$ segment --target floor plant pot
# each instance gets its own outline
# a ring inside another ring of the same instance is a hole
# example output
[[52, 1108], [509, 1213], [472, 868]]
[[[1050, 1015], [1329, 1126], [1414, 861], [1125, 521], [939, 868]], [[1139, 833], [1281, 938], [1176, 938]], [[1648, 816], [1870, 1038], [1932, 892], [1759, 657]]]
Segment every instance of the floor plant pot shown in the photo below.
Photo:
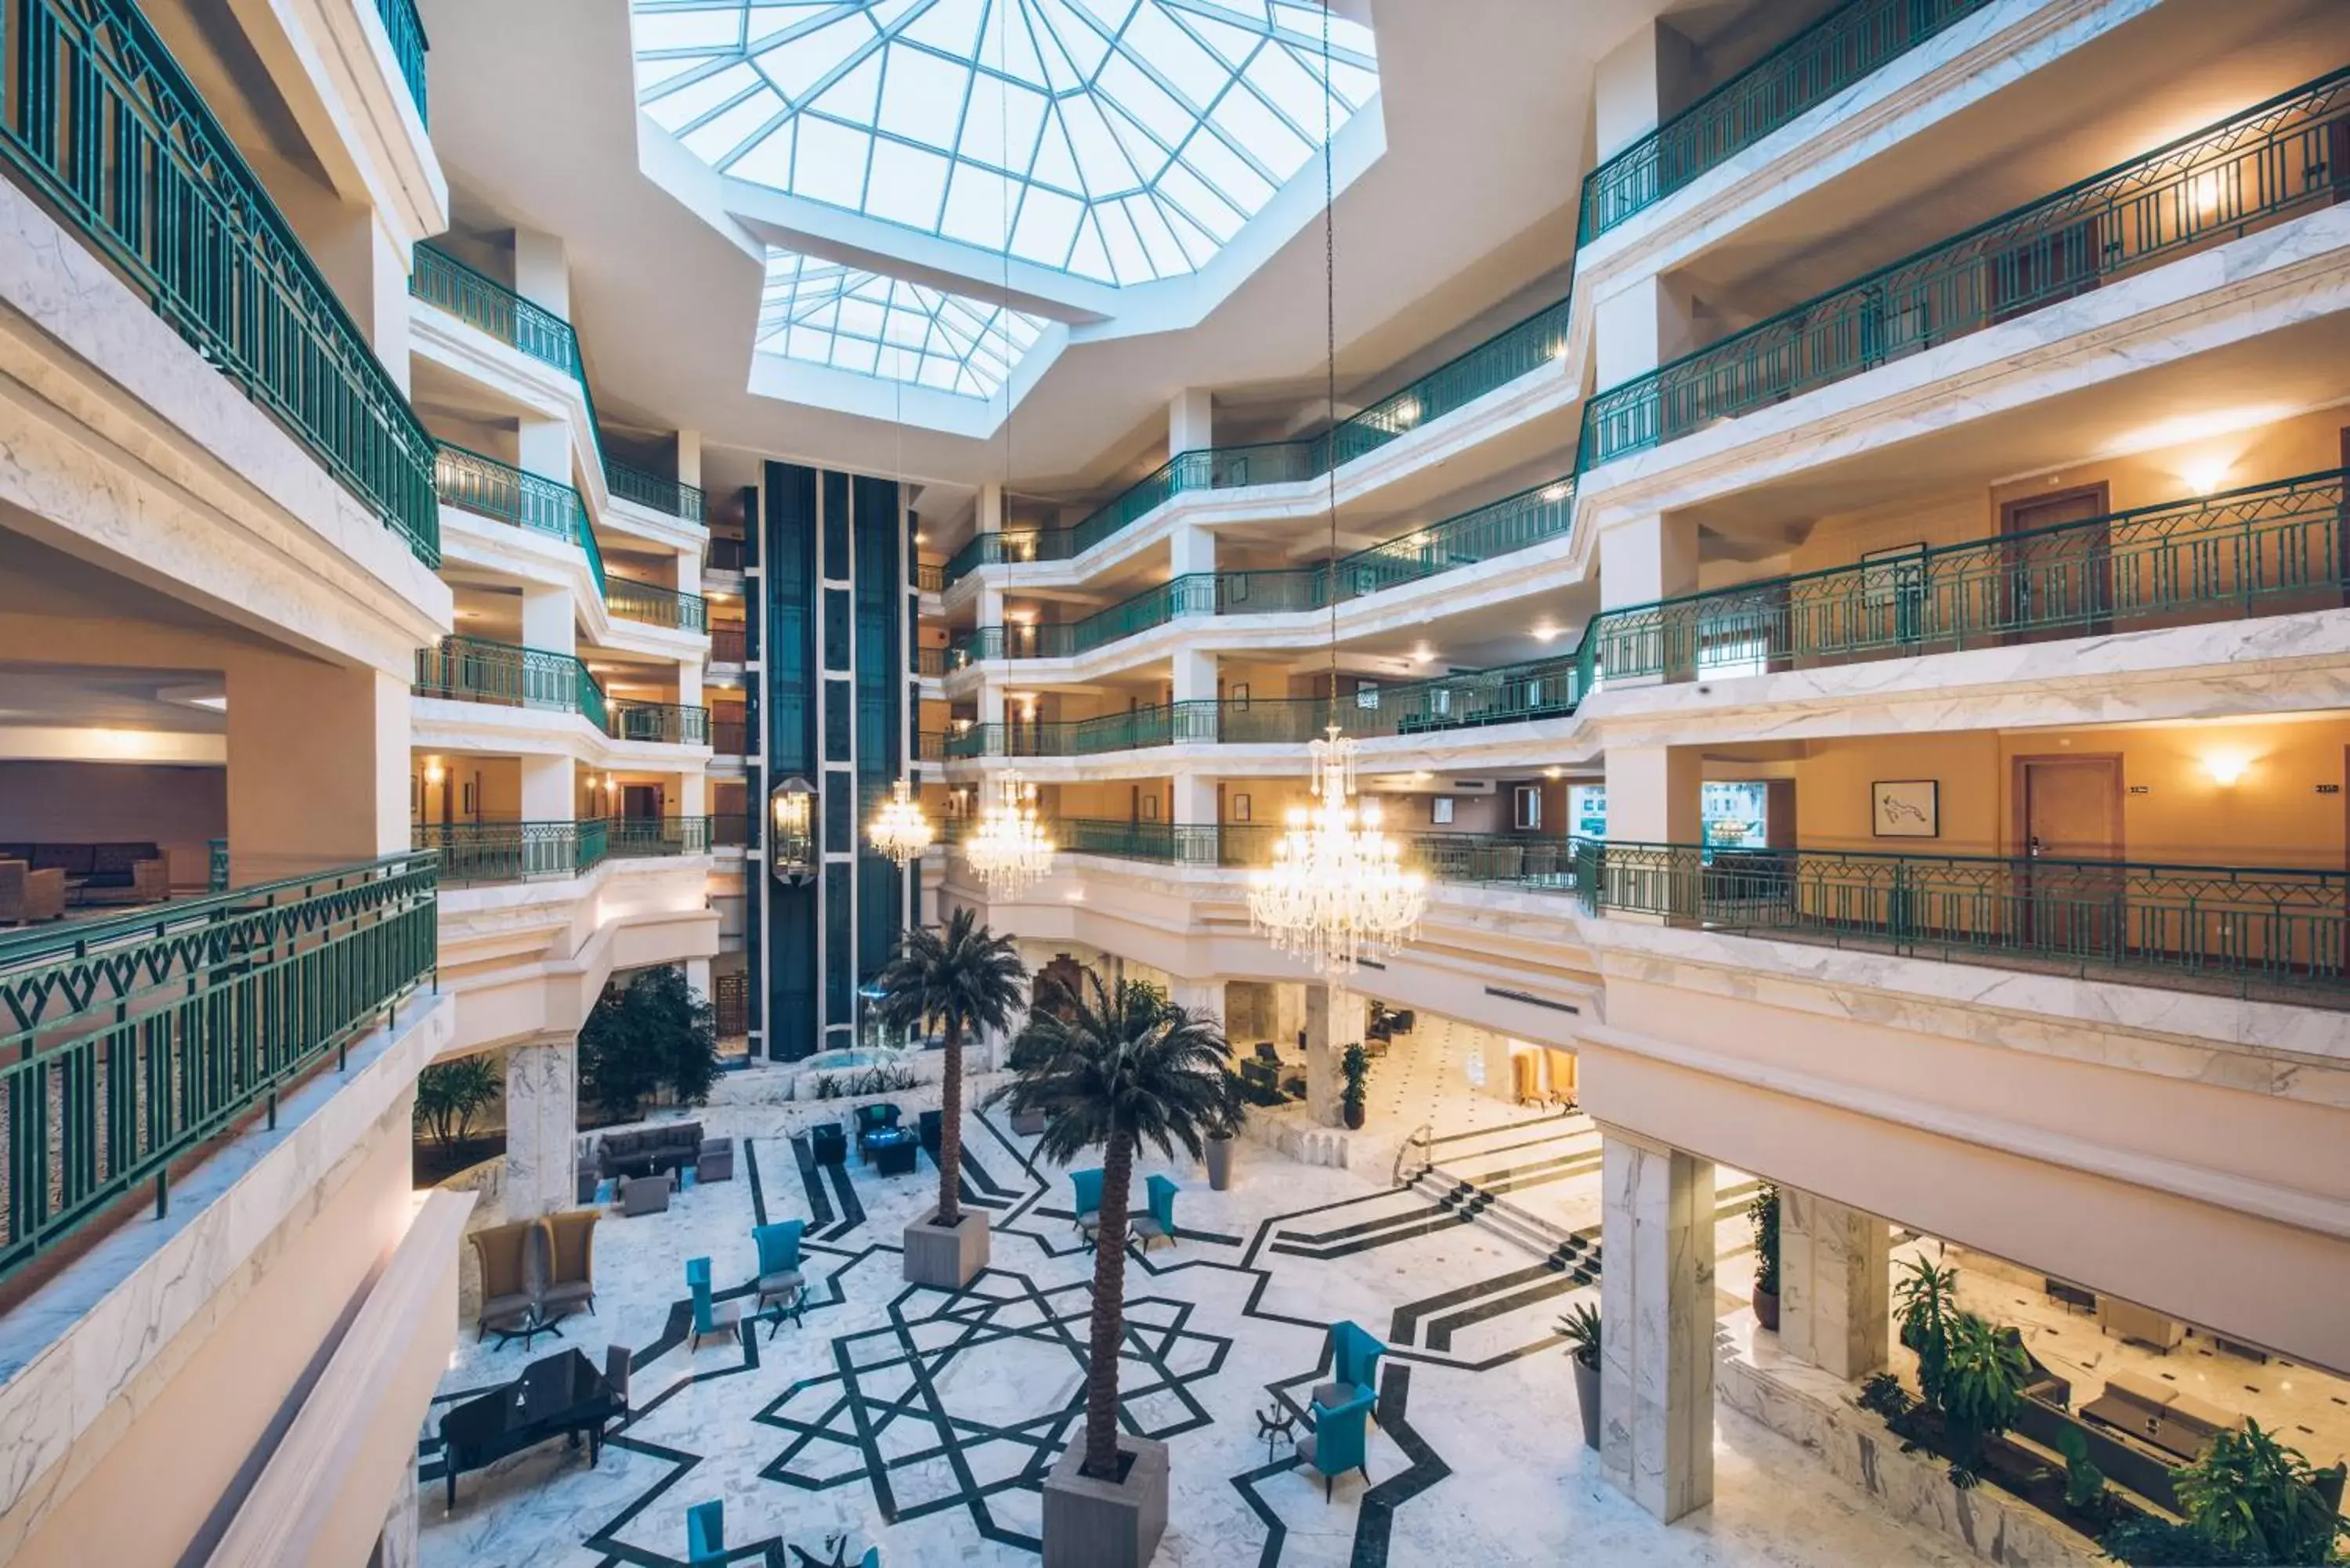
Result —
[[903, 1277], [907, 1282], [953, 1291], [962, 1290], [988, 1265], [990, 1254], [990, 1228], [986, 1213], [967, 1208], [961, 1210], [959, 1222], [951, 1227], [939, 1224], [935, 1211], [906, 1226], [903, 1234]]
[[1588, 1366], [1579, 1359], [1575, 1359], [1573, 1366], [1586, 1446], [1596, 1452], [1601, 1447], [1601, 1373], [1599, 1367]]
[[1363, 1127], [1365, 1119], [1365, 1109], [1360, 1104], [1348, 1104], [1342, 1106], [1344, 1125], [1350, 1130], [1358, 1130]]
[[1115, 1481], [1083, 1475], [1085, 1438], [1082, 1424], [1045, 1483], [1043, 1497], [1043, 1562], [1045, 1568], [1144, 1568], [1154, 1557], [1166, 1529], [1170, 1473], [1166, 1444], [1121, 1433], [1118, 1438], [1119, 1454], [1131, 1457], [1124, 1477]]
[[1211, 1136], [1204, 1139], [1204, 1157], [1211, 1189], [1221, 1191], [1228, 1189], [1231, 1175], [1232, 1150], [1235, 1138]]
[[1776, 1293], [1763, 1291], [1758, 1286], [1753, 1291], [1752, 1300], [1759, 1327], [1774, 1332], [1778, 1331], [1780, 1322], [1779, 1297]]

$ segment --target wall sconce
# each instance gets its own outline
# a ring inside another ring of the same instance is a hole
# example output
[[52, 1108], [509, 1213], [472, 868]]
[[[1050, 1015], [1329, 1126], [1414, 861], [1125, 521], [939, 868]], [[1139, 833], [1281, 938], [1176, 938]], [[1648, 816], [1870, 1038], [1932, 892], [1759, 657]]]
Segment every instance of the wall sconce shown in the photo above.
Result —
[[2210, 495], [2219, 489], [2230, 474], [2232, 464], [2223, 459], [2206, 457], [2190, 461], [2181, 466], [2181, 478], [2197, 495]]
[[446, 771], [440, 763], [428, 763], [423, 770], [424, 782], [429, 785], [437, 786], [442, 784], [446, 777]]
[[2216, 785], [2224, 788], [2230, 788], [2240, 782], [2249, 769], [2251, 759], [2240, 753], [2210, 753], [2202, 758], [2204, 768]]
[[778, 783], [771, 792], [769, 850], [771, 873], [788, 887], [803, 887], [814, 880], [816, 873], [816, 794], [812, 786], [805, 778], [794, 776]]

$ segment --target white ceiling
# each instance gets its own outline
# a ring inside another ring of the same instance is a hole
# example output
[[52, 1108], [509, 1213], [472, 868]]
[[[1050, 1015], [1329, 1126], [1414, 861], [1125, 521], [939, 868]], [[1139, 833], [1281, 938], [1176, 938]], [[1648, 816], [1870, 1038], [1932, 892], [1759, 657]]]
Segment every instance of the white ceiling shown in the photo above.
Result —
[[[563, 235], [570, 246], [574, 315], [607, 417], [650, 431], [695, 428], [705, 440], [705, 487], [719, 491], [751, 480], [756, 453], [911, 477], [957, 492], [1003, 477], [1025, 493], [1074, 496], [1106, 484], [1164, 443], [1166, 403], [1185, 387], [1210, 387], [1237, 406], [1312, 388], [1324, 362], [1323, 225], [1308, 221], [1192, 328], [1068, 345], [1018, 404], [1007, 429], [986, 440], [895, 425], [886, 394], [878, 418], [776, 401], [747, 391], [763, 276], [763, 237], [724, 217], [708, 222], [639, 171], [644, 159], [683, 161], [674, 144], [640, 149], [634, 93], [627, 0], [422, 0], [431, 53], [434, 140], [456, 192], [459, 226], [488, 231], [518, 223]], [[1571, 262], [1575, 198], [1589, 159], [1591, 66], [1660, 0], [1367, 0], [1380, 57], [1385, 151], [1344, 189], [1336, 204], [1336, 323], [1341, 385], [1383, 391], [1375, 379]], [[1292, 184], [1319, 206], [1318, 160]]]

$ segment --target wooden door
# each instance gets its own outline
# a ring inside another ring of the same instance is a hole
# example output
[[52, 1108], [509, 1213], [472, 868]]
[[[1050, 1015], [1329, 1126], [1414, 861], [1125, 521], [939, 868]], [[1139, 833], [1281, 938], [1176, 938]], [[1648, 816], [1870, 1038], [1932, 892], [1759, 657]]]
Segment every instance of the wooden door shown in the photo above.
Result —
[[2001, 510], [2001, 534], [2009, 538], [2004, 552], [2000, 612], [2011, 643], [2058, 640], [2109, 631], [2113, 605], [2109, 528], [2072, 528], [2054, 535], [2043, 531], [2102, 517], [2109, 512], [2106, 487], [2101, 483], [2005, 504]]
[[657, 784], [627, 784], [622, 787], [623, 815], [629, 818], [660, 818], [663, 814], [663, 786]]
[[2024, 861], [2019, 878], [2020, 933], [2030, 947], [2088, 960], [2113, 955], [2127, 936], [2122, 905], [2123, 872], [2103, 869], [2100, 864], [2124, 858], [2122, 758], [2116, 753], [2017, 758], [2014, 779], [2019, 843]]

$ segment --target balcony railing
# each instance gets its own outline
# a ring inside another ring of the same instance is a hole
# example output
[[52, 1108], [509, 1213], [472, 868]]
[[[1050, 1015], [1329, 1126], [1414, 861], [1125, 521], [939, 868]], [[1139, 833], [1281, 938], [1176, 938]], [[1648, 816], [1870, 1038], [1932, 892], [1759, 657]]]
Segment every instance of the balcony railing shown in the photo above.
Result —
[[197, 352], [270, 414], [429, 566], [440, 564], [432, 478], [433, 443], [354, 320], [134, 0], [15, 0], [0, 34], [0, 157], [22, 184], [116, 269]]
[[449, 443], [441, 444], [435, 476], [442, 502], [453, 507], [577, 543], [586, 555], [599, 592], [609, 592], [600, 549], [578, 493], [567, 485], [525, 472], [478, 452]]
[[943, 762], [947, 755], [948, 734], [941, 732], [918, 732], [915, 738], [915, 757], [918, 762]]
[[399, 1002], [433, 974], [437, 962], [436, 867], [429, 858], [409, 855], [167, 904], [138, 912], [0, 935], [0, 1106], [4, 1106], [7, 1156], [0, 1175], [0, 1277], [10, 1272], [150, 1185], [159, 1214], [165, 1208], [172, 1168], [258, 1109], [274, 1117], [279, 1095], [307, 1073], [390, 1017]]
[[945, 567], [939, 563], [917, 562], [914, 568], [914, 581], [918, 590], [925, 592], [938, 592], [942, 590], [946, 584]]
[[1607, 842], [1581, 845], [1575, 881], [1589, 909], [1695, 922], [1720, 930], [1936, 958], [2135, 979], [2152, 976], [2240, 994], [2269, 987], [2340, 991], [2345, 983], [2345, 876], [2337, 871], [1809, 850], [1720, 851], [1689, 846]]
[[708, 745], [710, 737], [709, 711], [705, 707], [676, 704], [613, 701], [609, 732], [617, 739], [632, 742], [687, 745]]
[[1340, 423], [1332, 431], [1307, 440], [1198, 450], [1179, 454], [1076, 525], [1066, 529], [1021, 528], [975, 535], [945, 566], [945, 580], [951, 583], [983, 565], [1068, 559], [1122, 531], [1179, 493], [1301, 481], [1319, 477], [1559, 359], [1565, 351], [1569, 317], [1568, 300], [1562, 299], [1529, 316]]
[[[1243, 868], [1269, 864], [1283, 826], [1273, 824], [1197, 825], [1061, 817], [1051, 820], [1046, 827], [1057, 848], [1070, 853], [1203, 867]], [[1430, 833], [1393, 833], [1405, 866], [1435, 880], [1561, 889], [1573, 887], [1577, 846], [1571, 839], [1527, 834]], [[968, 817], [949, 825], [948, 842], [959, 842], [972, 828]]]
[[613, 496], [698, 524], [705, 521], [705, 494], [700, 488], [607, 457], [604, 465], [608, 487]]
[[1989, 5], [1991, 0], [1851, 0], [1812, 24], [1761, 59], [1600, 164], [1585, 180], [1578, 244], [1585, 244], [1665, 198], [1898, 57]]
[[921, 647], [913, 649], [913, 672], [921, 676], [939, 676], [944, 674], [948, 667], [950, 653], [948, 649]]
[[713, 662], [737, 664], [744, 663], [747, 659], [747, 639], [745, 630], [741, 625], [721, 625], [712, 628], [712, 644], [711, 658]]
[[639, 817], [621, 816], [610, 819], [608, 826], [608, 854], [617, 857], [650, 857], [707, 854], [716, 841], [711, 816]]
[[442, 882], [447, 886], [507, 882], [581, 875], [602, 862], [608, 850], [608, 830], [606, 819], [423, 823], [411, 825], [414, 847], [435, 851], [439, 857]]
[[605, 692], [585, 664], [575, 657], [459, 635], [417, 651], [413, 694], [499, 705], [580, 712], [601, 731], [610, 726]]
[[421, 120], [429, 127], [427, 84], [427, 57], [429, 44], [413, 0], [375, 0], [375, 8], [385, 27], [403, 78]]
[[712, 814], [709, 819], [710, 844], [714, 847], [748, 847], [755, 846], [756, 816], [747, 813]]
[[691, 632], [704, 631], [708, 625], [707, 601], [699, 596], [639, 579], [612, 576], [606, 581], [605, 602], [608, 612], [624, 619]]
[[1578, 470], [1664, 444], [1721, 420], [1745, 414], [2095, 289], [2107, 281], [2350, 195], [2350, 165], [2337, 146], [2350, 119], [2350, 68], [2345, 68], [1974, 228], [1592, 398], [1586, 406]]

